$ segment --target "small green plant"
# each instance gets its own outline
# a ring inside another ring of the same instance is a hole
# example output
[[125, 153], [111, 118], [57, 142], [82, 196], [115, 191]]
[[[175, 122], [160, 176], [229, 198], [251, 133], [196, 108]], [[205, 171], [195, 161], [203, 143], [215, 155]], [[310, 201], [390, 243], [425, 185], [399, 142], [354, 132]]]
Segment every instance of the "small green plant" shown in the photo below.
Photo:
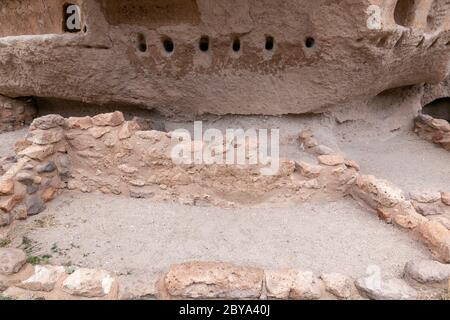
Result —
[[11, 240], [7, 239], [1, 239], [0, 242], [0, 248], [2, 248], [8, 246], [11, 242]]
[[47, 255], [37, 256], [30, 255], [27, 257], [27, 261], [29, 264], [36, 265], [44, 265], [49, 264], [49, 261], [51, 257], [51, 255]]
[[48, 254], [42, 255], [37, 255], [33, 254], [33, 250], [37, 247], [37, 245], [32, 243], [34, 242], [29, 238], [25, 236], [22, 239], [22, 244], [19, 246], [26, 252], [27, 256], [27, 261], [29, 264], [36, 265], [44, 265], [49, 264], [49, 261], [52, 256]]
[[14, 300], [13, 298], [5, 295], [1, 295], [0, 293], [0, 301], [7, 301]]
[[66, 268], [66, 273], [69, 275], [73, 274], [76, 270], [76, 267], [72, 266], [70, 266]]
[[32, 240], [29, 238], [25, 236], [23, 236], [22, 240], [22, 244], [20, 245], [26, 253], [30, 254], [32, 249], [33, 249]]

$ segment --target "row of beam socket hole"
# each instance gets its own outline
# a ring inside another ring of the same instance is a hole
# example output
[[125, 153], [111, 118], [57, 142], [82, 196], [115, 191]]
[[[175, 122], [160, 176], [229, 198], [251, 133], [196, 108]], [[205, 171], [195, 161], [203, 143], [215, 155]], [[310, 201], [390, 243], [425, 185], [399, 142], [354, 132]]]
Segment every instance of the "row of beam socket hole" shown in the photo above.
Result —
[[[175, 45], [173, 41], [169, 37], [165, 37], [161, 39], [163, 50], [168, 54], [172, 54], [175, 49]], [[202, 36], [199, 41], [198, 47], [201, 52], [208, 52], [210, 48], [210, 39], [206, 36]], [[142, 34], [138, 34], [138, 51], [145, 53], [147, 50], [147, 42], [145, 36]], [[265, 45], [265, 50], [269, 51], [273, 51], [275, 47], [275, 41], [274, 37], [270, 36], [266, 36]], [[238, 53], [241, 49], [241, 43], [240, 38], [237, 37], [233, 39], [231, 47], [234, 52]], [[313, 48], [315, 44], [315, 39], [311, 37], [305, 38], [305, 48]]]

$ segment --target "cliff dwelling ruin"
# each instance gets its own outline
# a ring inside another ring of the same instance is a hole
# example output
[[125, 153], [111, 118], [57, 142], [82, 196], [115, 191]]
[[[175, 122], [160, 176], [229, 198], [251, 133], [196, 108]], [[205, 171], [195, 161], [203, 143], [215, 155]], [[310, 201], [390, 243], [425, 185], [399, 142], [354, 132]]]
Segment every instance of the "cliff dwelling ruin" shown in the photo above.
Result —
[[445, 299], [449, 298], [450, 252], [450, 0], [121, 0], [45, 0], [5, 0], [0, 3], [0, 299], [288, 299], [297, 300], [342, 299]]

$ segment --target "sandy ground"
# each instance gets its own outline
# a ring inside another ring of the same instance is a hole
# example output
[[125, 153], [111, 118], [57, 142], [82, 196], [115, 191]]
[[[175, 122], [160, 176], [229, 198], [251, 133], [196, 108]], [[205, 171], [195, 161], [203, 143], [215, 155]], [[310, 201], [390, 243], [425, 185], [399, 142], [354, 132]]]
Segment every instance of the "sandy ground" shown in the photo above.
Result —
[[413, 133], [409, 132], [402, 132], [391, 134], [380, 135], [370, 130], [366, 130], [364, 135], [360, 136], [358, 131], [348, 127], [341, 131], [338, 135], [338, 142], [341, 149], [348, 157], [356, 161], [360, 164], [362, 172], [366, 174], [371, 174], [377, 177], [386, 179], [394, 183], [404, 190], [409, 192], [420, 191], [450, 191], [450, 153], [442, 148], [427, 141], [423, 140]]
[[305, 204], [296, 208], [252, 209], [228, 210], [224, 209], [192, 207], [170, 204], [153, 203], [148, 200], [129, 199], [118, 196], [67, 192], [49, 204], [48, 209], [39, 215], [18, 223], [13, 244], [19, 245], [24, 235], [31, 239], [35, 247], [33, 254], [38, 255], [51, 254], [53, 263], [105, 268], [121, 274], [141, 275], [165, 270], [170, 264], [193, 260], [226, 261], [244, 265], [253, 265], [269, 268], [289, 267], [302, 268], [319, 272], [341, 272], [356, 276], [364, 275], [367, 267], [374, 264], [381, 267], [386, 275], [400, 275], [406, 262], [414, 258], [430, 258], [428, 250], [408, 234], [380, 221], [373, 215], [363, 210], [350, 200], [329, 203]]
[[[195, 260], [217, 260], [269, 268], [290, 267], [308, 269], [317, 272], [342, 272], [356, 277], [364, 275], [367, 267], [374, 264], [380, 266], [386, 276], [400, 276], [406, 261], [417, 258], [431, 258], [429, 251], [411, 235], [378, 220], [376, 216], [360, 208], [355, 202], [346, 199], [330, 203], [310, 203], [291, 208], [237, 209], [230, 210], [213, 208], [183, 206], [169, 203], [165, 204], [116, 196], [67, 192], [49, 204], [46, 211], [23, 222], [18, 222], [12, 245], [19, 247], [25, 235], [33, 242], [33, 256], [50, 254], [52, 263], [108, 269], [122, 275], [141, 277], [166, 270], [170, 264]], [[450, 190], [450, 153], [407, 132], [383, 132], [362, 123], [335, 125], [329, 119], [313, 116], [305, 118], [291, 117], [286, 119], [270, 117], [261, 122], [261, 118], [243, 120], [230, 118], [209, 121], [205, 127], [281, 128], [282, 156], [297, 160], [316, 160], [299, 148], [295, 138], [301, 130], [313, 127], [320, 142], [344, 153], [361, 164], [362, 172], [390, 180], [405, 190]], [[12, 156], [15, 141], [27, 135], [25, 129], [0, 135], [0, 156]], [[181, 125], [165, 123], [165, 130], [172, 130]]]
[[23, 129], [11, 132], [1, 133], [0, 136], [0, 157], [6, 157], [14, 155], [14, 146], [17, 140], [25, 138], [29, 129], [25, 128]]

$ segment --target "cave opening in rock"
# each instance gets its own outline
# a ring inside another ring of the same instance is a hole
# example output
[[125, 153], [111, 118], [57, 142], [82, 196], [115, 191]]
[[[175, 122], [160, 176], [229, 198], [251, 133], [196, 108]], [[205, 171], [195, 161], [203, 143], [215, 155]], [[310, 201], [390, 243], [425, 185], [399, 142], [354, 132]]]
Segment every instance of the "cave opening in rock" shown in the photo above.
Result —
[[423, 107], [422, 112], [424, 114], [432, 116], [433, 118], [442, 119], [446, 120], [450, 122], [450, 97], [444, 97], [446, 98], [442, 98], [435, 100], [428, 104]]
[[394, 18], [396, 23], [399, 25], [407, 27], [411, 26], [414, 22], [414, 18], [416, 5], [416, 0], [399, 0], [396, 5], [394, 13]]

